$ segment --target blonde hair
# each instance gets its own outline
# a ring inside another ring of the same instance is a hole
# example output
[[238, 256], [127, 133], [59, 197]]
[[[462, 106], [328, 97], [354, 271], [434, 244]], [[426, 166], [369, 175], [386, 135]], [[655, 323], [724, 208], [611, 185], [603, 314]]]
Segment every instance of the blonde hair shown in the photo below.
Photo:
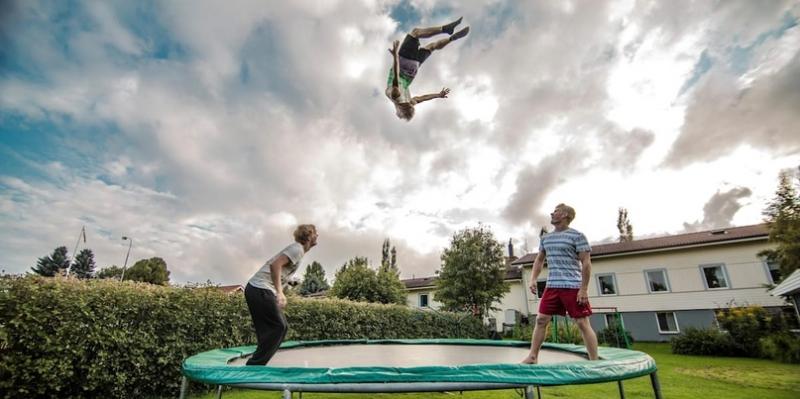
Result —
[[396, 115], [400, 118], [409, 121], [414, 117], [415, 112], [415, 108], [411, 105], [407, 103], [401, 104], [396, 104]]
[[295, 241], [301, 244], [305, 244], [311, 239], [311, 235], [316, 232], [316, 227], [312, 224], [302, 224], [297, 227], [293, 233]]
[[563, 211], [567, 214], [567, 219], [568, 217], [570, 223], [574, 220], [576, 213], [574, 209], [574, 208], [563, 203], [561, 203], [556, 206], [556, 209], [559, 209]]

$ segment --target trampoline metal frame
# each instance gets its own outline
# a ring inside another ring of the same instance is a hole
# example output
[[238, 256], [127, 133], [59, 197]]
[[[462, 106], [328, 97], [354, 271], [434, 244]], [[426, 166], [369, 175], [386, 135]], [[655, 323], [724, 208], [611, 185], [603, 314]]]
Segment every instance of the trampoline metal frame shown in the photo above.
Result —
[[[263, 383], [231, 384], [230, 387], [255, 389], [273, 391], [283, 391], [283, 399], [291, 399], [293, 392], [303, 393], [308, 392], [337, 393], [400, 393], [423, 392], [440, 392], [514, 389], [523, 388], [525, 399], [543, 398], [539, 385], [492, 383], [451, 382], [445, 383], [415, 382], [407, 383], [347, 383], [325, 384], [301, 384]], [[656, 371], [649, 374], [655, 399], [662, 399], [660, 383]], [[179, 399], [187, 399], [189, 381], [185, 375], [182, 379]], [[620, 399], [625, 399], [623, 380], [617, 380]], [[222, 397], [222, 385], [218, 385], [217, 394], [217, 399]]]

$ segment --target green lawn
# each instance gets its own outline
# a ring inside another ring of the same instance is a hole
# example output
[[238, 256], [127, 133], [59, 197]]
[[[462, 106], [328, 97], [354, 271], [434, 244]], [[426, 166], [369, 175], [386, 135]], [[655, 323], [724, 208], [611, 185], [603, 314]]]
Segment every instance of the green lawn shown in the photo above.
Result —
[[[760, 398], [778, 399], [783, 398], [792, 399], [800, 397], [800, 365], [789, 365], [767, 360], [755, 359], [674, 355], [670, 353], [669, 344], [640, 343], [634, 345], [634, 349], [649, 353], [656, 361], [664, 398], [673, 399], [702, 397], [707, 399], [720, 398], [732, 399], [737, 398], [747, 399]], [[410, 399], [459, 397], [464, 399], [479, 398], [494, 399], [519, 397], [513, 390], [465, 392], [462, 396], [454, 396], [449, 393], [391, 394], [303, 394], [303, 399], [363, 399], [377, 397], [388, 399]], [[542, 388], [542, 397], [547, 398], [619, 398], [616, 382], [578, 386]], [[624, 382], [626, 398], [653, 398], [649, 377], [642, 377]], [[223, 399], [280, 398], [281, 393], [249, 390], [228, 390], [223, 393]], [[194, 397], [196, 398], [215, 398], [215, 393]]]

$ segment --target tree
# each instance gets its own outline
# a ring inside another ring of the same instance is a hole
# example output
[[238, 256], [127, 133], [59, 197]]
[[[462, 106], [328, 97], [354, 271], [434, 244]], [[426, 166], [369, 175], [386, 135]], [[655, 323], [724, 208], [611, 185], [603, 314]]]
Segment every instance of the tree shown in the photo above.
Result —
[[91, 249], [83, 249], [75, 258], [70, 269], [70, 273], [75, 275], [78, 279], [87, 279], [93, 277], [95, 268], [95, 262], [93, 253]]
[[548, 234], [547, 228], [543, 226], [540, 230], [539, 235], [540, 238], [547, 234]]
[[167, 269], [166, 261], [159, 257], [154, 257], [149, 259], [143, 259], [138, 261], [129, 269], [124, 272], [124, 280], [140, 281], [158, 285], [168, 285], [170, 272]]
[[382, 247], [382, 255], [381, 266], [389, 265], [390, 259], [390, 241], [387, 237], [383, 242]]
[[32, 271], [37, 274], [44, 276], [51, 277], [61, 273], [66, 270], [70, 263], [68, 257], [67, 258], [68, 250], [64, 245], [55, 249], [51, 255], [39, 258], [35, 267], [32, 267]]
[[311, 294], [331, 289], [326, 279], [325, 272], [321, 264], [315, 261], [313, 261], [306, 269], [304, 275], [303, 280], [299, 289], [299, 295], [306, 295]]
[[101, 279], [119, 279], [122, 275], [123, 271], [122, 267], [117, 266], [113, 265], [99, 270], [96, 275], [96, 278]]
[[453, 237], [450, 247], [445, 249], [441, 257], [442, 265], [434, 298], [441, 303], [444, 309], [450, 311], [469, 311], [475, 316], [481, 318], [491, 310], [496, 310], [491, 305], [502, 298], [510, 289], [504, 280], [506, 269], [501, 244], [495, 240], [492, 232], [480, 224], [477, 228], [468, 228], [458, 232]]
[[406, 299], [405, 288], [396, 271], [392, 270], [390, 265], [380, 266], [377, 272], [369, 266], [367, 257], [355, 257], [347, 262], [337, 271], [336, 276], [331, 292], [334, 297], [359, 301], [364, 301], [380, 303], [389, 303], [404, 304]]
[[399, 271], [390, 264], [385, 266], [381, 266], [378, 270], [376, 276], [377, 285], [375, 291], [374, 302], [400, 304], [405, 304], [407, 296], [405, 286], [399, 278]]
[[391, 246], [390, 239], [386, 238], [383, 243], [382, 248], [382, 257], [381, 266], [388, 266], [395, 270], [395, 271], [399, 271], [397, 267], [396, 260], [397, 260], [396, 253], [396, 247]]
[[618, 217], [617, 226], [619, 233], [619, 242], [626, 242], [633, 241], [633, 228], [628, 217], [628, 212], [626, 208], [619, 207], [618, 212]]
[[777, 245], [775, 249], [765, 250], [758, 254], [765, 257], [770, 261], [779, 263], [781, 276], [785, 277], [800, 267], [800, 197], [797, 189], [792, 182], [792, 173], [788, 171], [782, 171], [779, 176], [779, 182], [775, 197], [763, 212], [769, 231], [769, 241]]
[[374, 271], [369, 268], [367, 258], [363, 257], [355, 257], [346, 263], [336, 272], [335, 279], [331, 292], [334, 297], [359, 301], [372, 301], [375, 295], [374, 291], [377, 284], [377, 277]]

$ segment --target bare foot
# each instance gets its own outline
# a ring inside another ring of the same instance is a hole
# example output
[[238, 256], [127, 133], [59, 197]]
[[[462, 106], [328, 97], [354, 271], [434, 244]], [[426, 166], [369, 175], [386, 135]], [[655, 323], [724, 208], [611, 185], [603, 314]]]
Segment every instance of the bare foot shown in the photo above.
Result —
[[528, 356], [519, 363], [521, 364], [537, 364], [537, 360], [536, 358], [529, 355], [530, 356]]

